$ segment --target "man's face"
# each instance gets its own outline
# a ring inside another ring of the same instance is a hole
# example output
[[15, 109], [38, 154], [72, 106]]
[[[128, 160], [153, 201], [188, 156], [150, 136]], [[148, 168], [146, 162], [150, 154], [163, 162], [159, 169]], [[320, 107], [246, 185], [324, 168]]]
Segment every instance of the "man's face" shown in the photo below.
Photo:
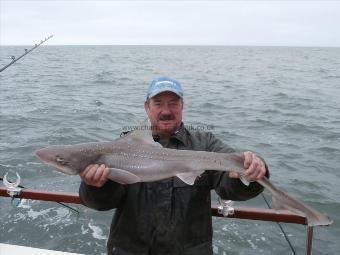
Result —
[[182, 120], [183, 102], [181, 98], [174, 93], [170, 92], [163, 92], [151, 98], [144, 103], [145, 110], [151, 122], [153, 129], [153, 133], [158, 135], [169, 136], [179, 128]]

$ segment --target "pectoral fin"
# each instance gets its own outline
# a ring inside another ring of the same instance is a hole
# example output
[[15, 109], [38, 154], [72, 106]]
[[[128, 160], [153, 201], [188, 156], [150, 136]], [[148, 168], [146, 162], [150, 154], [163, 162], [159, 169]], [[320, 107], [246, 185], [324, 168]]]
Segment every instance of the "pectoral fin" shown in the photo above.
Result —
[[114, 168], [109, 168], [109, 173], [108, 177], [109, 179], [119, 183], [122, 184], [130, 184], [138, 182], [142, 181], [141, 180], [138, 176], [125, 170]]

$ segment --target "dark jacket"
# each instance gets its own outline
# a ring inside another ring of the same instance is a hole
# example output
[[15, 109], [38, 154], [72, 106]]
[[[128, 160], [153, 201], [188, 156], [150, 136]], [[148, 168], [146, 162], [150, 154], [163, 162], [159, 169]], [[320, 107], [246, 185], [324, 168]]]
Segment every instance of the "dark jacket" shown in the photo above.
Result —
[[[107, 246], [109, 255], [126, 255], [130, 254], [139, 255], [163, 255], [167, 254], [186, 255], [192, 254], [199, 255], [213, 254], [212, 249], [211, 192], [213, 188], [222, 199], [239, 200], [246, 200], [256, 196], [263, 191], [262, 186], [255, 182], [246, 187], [237, 179], [231, 179], [223, 172], [207, 171], [198, 178], [193, 186], [187, 185], [176, 177], [170, 178], [155, 182], [137, 183], [129, 185], [122, 185], [109, 180], [103, 187], [98, 188], [81, 183], [79, 193], [83, 204], [91, 208], [102, 210], [116, 209], [112, 222]], [[227, 153], [234, 152], [232, 148], [224, 144], [208, 132], [190, 132], [182, 126], [179, 131], [167, 140], [162, 140], [156, 137], [153, 138], [164, 146], [162, 147], [184, 150], [195, 150], [221, 152]]]

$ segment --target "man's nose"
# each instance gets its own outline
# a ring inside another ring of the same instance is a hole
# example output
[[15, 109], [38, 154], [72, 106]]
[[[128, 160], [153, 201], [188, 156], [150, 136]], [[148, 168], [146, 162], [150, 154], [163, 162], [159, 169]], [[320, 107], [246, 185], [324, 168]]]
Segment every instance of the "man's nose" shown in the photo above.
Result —
[[161, 113], [164, 114], [170, 114], [171, 112], [170, 107], [166, 105], [164, 105], [161, 110]]

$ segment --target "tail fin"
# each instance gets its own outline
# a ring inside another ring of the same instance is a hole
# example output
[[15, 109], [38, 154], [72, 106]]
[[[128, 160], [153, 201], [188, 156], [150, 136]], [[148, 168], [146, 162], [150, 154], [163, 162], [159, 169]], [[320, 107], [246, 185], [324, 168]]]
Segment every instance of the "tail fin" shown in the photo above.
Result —
[[272, 195], [272, 203], [274, 208], [278, 210], [279, 209], [286, 209], [292, 211], [297, 214], [305, 216], [307, 219], [308, 226], [324, 226], [332, 224], [333, 220], [326, 215], [320, 212], [313, 208], [312, 208], [295, 198], [294, 198], [287, 193], [279, 189], [275, 186], [265, 177], [258, 181], [259, 183], [270, 191]]

